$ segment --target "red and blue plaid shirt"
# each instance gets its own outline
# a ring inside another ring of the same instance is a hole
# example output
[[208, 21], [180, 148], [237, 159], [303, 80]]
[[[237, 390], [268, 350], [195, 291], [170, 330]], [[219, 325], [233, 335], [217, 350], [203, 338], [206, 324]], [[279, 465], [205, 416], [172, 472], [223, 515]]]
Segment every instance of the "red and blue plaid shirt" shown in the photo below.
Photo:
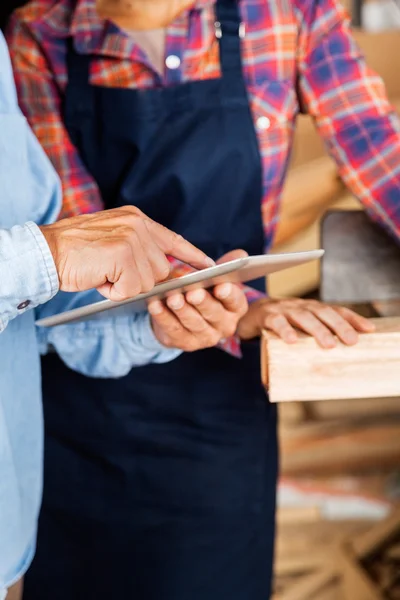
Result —
[[[289, 159], [297, 112], [301, 109], [314, 117], [317, 127], [347, 186], [358, 197], [372, 217], [398, 238], [400, 234], [400, 122], [389, 103], [381, 79], [368, 68], [351, 34], [348, 16], [337, 0], [239, 0], [245, 36], [242, 41], [244, 75], [262, 157], [264, 190], [262, 201], [266, 248], [270, 248], [278, 219], [281, 194]], [[95, 85], [130, 88], [146, 88], [220, 77], [218, 41], [215, 34], [215, 0], [196, 0], [192, 8], [182, 13], [167, 29], [166, 55], [180, 55], [182, 60], [179, 68], [159, 75], [130, 36], [111, 23], [100, 19], [96, 12], [94, 0], [32, 0], [15, 13], [9, 26], [8, 37], [21, 108], [61, 177], [64, 191], [63, 217], [100, 210], [103, 206], [97, 185], [85, 168], [63, 125], [61, 107], [67, 80], [66, 56], [67, 40], [72, 35], [78, 52], [92, 55], [91, 82]]]

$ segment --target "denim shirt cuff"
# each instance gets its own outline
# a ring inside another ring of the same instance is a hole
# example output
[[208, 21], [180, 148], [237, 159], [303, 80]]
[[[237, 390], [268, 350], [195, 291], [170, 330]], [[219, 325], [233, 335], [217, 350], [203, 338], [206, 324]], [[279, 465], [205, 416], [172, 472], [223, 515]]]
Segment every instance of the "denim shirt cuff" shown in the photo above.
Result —
[[56, 268], [48, 245], [38, 226], [31, 221], [22, 226], [18, 225], [8, 230], [0, 230], [0, 278], [2, 290], [2, 296], [0, 300], [0, 331], [5, 328], [10, 320], [39, 305], [48, 301], [55, 295], [59, 288], [59, 283]]
[[49, 247], [44, 236], [38, 226], [33, 222], [29, 222], [25, 224], [26, 231], [27, 230], [33, 238], [36, 246], [37, 266], [37, 288], [38, 300], [37, 304], [43, 303], [51, 299], [59, 290], [59, 279], [55, 263]]

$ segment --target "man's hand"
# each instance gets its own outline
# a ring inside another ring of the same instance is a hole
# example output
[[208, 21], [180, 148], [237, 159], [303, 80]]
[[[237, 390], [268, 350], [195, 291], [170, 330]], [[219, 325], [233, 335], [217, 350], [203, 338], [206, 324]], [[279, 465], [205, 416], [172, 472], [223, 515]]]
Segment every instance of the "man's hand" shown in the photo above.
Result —
[[151, 220], [135, 207], [127, 206], [122, 208], [62, 220], [52, 225], [44, 226], [40, 228], [51, 250], [59, 276], [61, 290], [73, 292], [96, 288], [105, 297], [114, 301], [121, 301], [151, 290], [155, 284], [168, 278], [170, 271], [169, 255], [199, 269], [211, 266], [215, 263], [203, 253], [181, 237]]
[[274, 301], [267, 299], [257, 301], [251, 305], [248, 312], [241, 320], [238, 326], [238, 334], [241, 339], [248, 340], [257, 337], [261, 334], [263, 328], [274, 332], [283, 340], [288, 343], [295, 343], [298, 338], [295, 328], [314, 337], [320, 346], [327, 349], [336, 347], [335, 335], [346, 345], [355, 345], [358, 340], [358, 332], [367, 333], [374, 331], [374, 326], [366, 319], [346, 308], [329, 306], [315, 300], [291, 299]]
[[[185, 295], [175, 294], [163, 302], [156, 300], [148, 304], [154, 332], [158, 340], [165, 346], [171, 348], [177, 348], [187, 352], [191, 352], [201, 349], [216, 346], [222, 339], [230, 337], [235, 334], [239, 320], [247, 311], [248, 307], [245, 294], [239, 286], [232, 284], [222, 284], [214, 288], [213, 293], [200, 289], [189, 292]], [[218, 263], [226, 262], [247, 255], [241, 251], [236, 251], [224, 256]]]

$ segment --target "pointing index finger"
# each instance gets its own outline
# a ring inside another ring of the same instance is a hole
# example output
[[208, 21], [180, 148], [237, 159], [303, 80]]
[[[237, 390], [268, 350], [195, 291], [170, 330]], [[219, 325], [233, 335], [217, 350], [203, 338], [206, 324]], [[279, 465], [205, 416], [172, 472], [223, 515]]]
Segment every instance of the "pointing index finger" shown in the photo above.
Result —
[[179, 235], [150, 219], [146, 219], [145, 223], [150, 233], [157, 244], [164, 253], [169, 255], [190, 265], [197, 269], [202, 269], [215, 266], [215, 262], [203, 252]]

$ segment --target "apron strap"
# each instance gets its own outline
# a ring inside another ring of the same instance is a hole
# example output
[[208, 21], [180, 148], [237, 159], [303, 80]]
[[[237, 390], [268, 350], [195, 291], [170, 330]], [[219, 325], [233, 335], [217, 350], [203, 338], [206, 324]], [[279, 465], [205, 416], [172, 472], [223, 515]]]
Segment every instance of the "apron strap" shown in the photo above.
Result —
[[[71, 36], [67, 42], [67, 53], [66, 60], [68, 76], [68, 81], [66, 93], [64, 97], [64, 120], [68, 125], [71, 115], [71, 110], [74, 116], [77, 112], [81, 114], [91, 114], [93, 103], [92, 92], [93, 90], [90, 84], [90, 66], [93, 55], [87, 54], [81, 54], [77, 52], [74, 46], [74, 40]], [[68, 93], [70, 89], [74, 89], [79, 90], [79, 94], [75, 95], [78, 99], [73, 106], [66, 100]]]
[[90, 65], [92, 57], [90, 54], [79, 54], [74, 47], [74, 41], [73, 37], [70, 37], [67, 42], [67, 68], [69, 77], [74, 83], [76, 85], [80, 87], [88, 85], [90, 77]]
[[240, 13], [239, 0], [217, 0], [216, 11], [217, 21], [215, 25], [216, 29], [216, 35], [219, 40], [220, 46], [220, 52], [221, 68], [224, 75], [233, 72], [236, 74], [242, 73], [242, 62], [241, 58], [242, 52], [241, 45], [241, 41], [244, 31]]

